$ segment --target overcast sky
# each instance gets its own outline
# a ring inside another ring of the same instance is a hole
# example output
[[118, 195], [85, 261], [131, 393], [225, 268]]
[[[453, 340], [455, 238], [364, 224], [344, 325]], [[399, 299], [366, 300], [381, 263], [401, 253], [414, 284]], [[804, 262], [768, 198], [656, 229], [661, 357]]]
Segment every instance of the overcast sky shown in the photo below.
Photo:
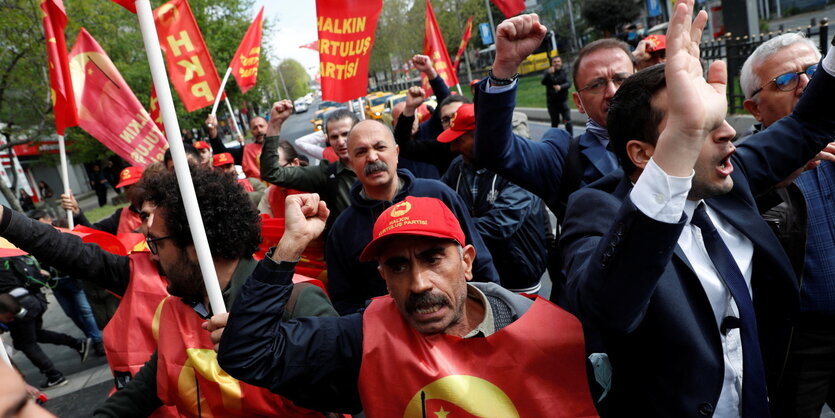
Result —
[[276, 64], [282, 59], [292, 58], [300, 62], [312, 77], [318, 72], [319, 59], [318, 52], [305, 48], [299, 48], [299, 46], [313, 42], [317, 39], [316, 16], [315, 0], [256, 0], [256, 7], [252, 12], [253, 17], [261, 5], [265, 6], [265, 18], [277, 23], [276, 28], [271, 37], [265, 37], [264, 42], [270, 45], [272, 52], [271, 61]]

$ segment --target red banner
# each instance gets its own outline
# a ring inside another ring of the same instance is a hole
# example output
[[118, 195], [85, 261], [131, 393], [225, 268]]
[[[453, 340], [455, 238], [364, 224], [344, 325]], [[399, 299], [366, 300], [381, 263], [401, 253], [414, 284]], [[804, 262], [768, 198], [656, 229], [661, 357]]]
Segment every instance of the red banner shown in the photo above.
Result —
[[368, 78], [368, 67], [377, 21], [382, 8], [382, 0], [316, 0], [320, 63], [320, 74], [323, 100], [342, 102], [358, 98], [367, 94]]
[[[443, 79], [448, 86], [453, 86], [458, 84], [457, 74], [452, 69], [452, 64], [435, 16], [430, 0], [426, 0], [426, 16], [425, 25], [424, 54], [430, 57], [437, 72]], [[423, 86], [429, 96], [432, 94], [428, 79], [423, 73], [421, 76]]]
[[57, 134], [63, 135], [65, 128], [78, 125], [75, 102], [73, 98], [72, 85], [69, 69], [69, 64], [64, 30], [67, 22], [67, 18], [62, 0], [41, 0], [40, 7], [43, 12], [43, 23], [49, 67], [51, 94]]
[[250, 26], [236, 52], [229, 67], [232, 69], [232, 73], [235, 78], [242, 93], [246, 93], [251, 88], [256, 85], [258, 68], [260, 55], [263, 21], [263, 14], [264, 8], [262, 5], [255, 19]]
[[466, 47], [471, 36], [472, 28], [473, 17], [471, 15], [468, 19], [464, 33], [457, 53], [453, 65], [453, 71], [457, 74], [460, 63], [461, 57], [466, 49]]
[[515, 16], [521, 13], [525, 8], [524, 0], [491, 0], [507, 18]]
[[111, 0], [114, 2], [120, 5], [129, 11], [133, 13], [137, 13], [136, 11], [135, 0]]
[[153, 11], [160, 45], [166, 56], [168, 75], [187, 111], [191, 112], [214, 104], [215, 96], [220, 87], [220, 79], [213, 61], [187, 0], [171, 0]]
[[165, 132], [157, 95], [155, 89], [155, 87], [152, 82], [150, 94], [149, 113], [152, 120], [156, 125], [161, 132]]
[[76, 103], [78, 110], [79, 126], [133, 166], [144, 167], [153, 162], [162, 160], [164, 152], [167, 148], [167, 141], [133, 93], [105, 52], [86, 30], [82, 28], [69, 57]]

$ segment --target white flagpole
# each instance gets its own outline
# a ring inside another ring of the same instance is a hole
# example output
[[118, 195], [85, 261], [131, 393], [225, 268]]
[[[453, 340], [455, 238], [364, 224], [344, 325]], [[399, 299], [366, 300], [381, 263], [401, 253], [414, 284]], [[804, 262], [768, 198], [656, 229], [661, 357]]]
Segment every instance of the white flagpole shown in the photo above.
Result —
[[238, 125], [238, 121], [234, 113], [230, 103], [227, 96], [225, 100], [226, 105], [231, 118], [232, 118], [234, 130], [236, 135], [236, 139], [239, 140], [243, 137], [240, 130]]
[[136, 0], [135, 4], [146, 51], [160, 107], [178, 182], [186, 212], [201, 271], [213, 314], [227, 313], [212, 258], [186, 157], [165, 68], [149, 0]]
[[[65, 146], [64, 135], [59, 135], [58, 137], [61, 171], [62, 180], [64, 192], [69, 195], [71, 191], [69, 187], [68, 166]], [[68, 229], [74, 229], [74, 223], [72, 210], [67, 209], [67, 213]]]
[[460, 85], [460, 83], [458, 84], [456, 84], [457, 92], [458, 90], [459, 95], [463, 95]]
[[231, 67], [228, 67], [221, 84], [219, 89], [216, 95], [211, 114], [212, 116], [216, 115], [217, 109], [227, 82], [229, 77], [231, 73]]

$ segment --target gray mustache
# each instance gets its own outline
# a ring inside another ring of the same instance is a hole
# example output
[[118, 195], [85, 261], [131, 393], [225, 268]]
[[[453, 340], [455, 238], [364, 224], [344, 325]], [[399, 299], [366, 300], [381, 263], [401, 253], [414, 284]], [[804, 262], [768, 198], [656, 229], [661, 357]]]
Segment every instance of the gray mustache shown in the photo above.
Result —
[[375, 161], [377, 162], [370, 163], [365, 166], [363, 171], [365, 175], [369, 175], [376, 172], [381, 171], [387, 171], [388, 167], [386, 163], [382, 161]]

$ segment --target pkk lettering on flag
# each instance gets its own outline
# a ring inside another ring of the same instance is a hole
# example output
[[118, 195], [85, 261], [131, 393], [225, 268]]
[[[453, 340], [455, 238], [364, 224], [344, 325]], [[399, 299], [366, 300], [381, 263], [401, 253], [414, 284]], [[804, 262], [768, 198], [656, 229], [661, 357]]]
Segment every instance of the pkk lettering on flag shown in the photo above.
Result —
[[165, 54], [167, 65], [168, 75], [187, 111], [191, 112], [212, 105], [215, 100], [215, 96], [220, 87], [220, 80], [218, 73], [200, 30], [187, 0], [171, 0], [154, 10], [154, 18], [160, 45]]
[[69, 56], [76, 106], [78, 110], [79, 126], [111, 150], [134, 166], [144, 167], [155, 161], [161, 161], [168, 144], [162, 133], [153, 122], [149, 114], [142, 106], [105, 52], [90, 34], [83, 27]]

